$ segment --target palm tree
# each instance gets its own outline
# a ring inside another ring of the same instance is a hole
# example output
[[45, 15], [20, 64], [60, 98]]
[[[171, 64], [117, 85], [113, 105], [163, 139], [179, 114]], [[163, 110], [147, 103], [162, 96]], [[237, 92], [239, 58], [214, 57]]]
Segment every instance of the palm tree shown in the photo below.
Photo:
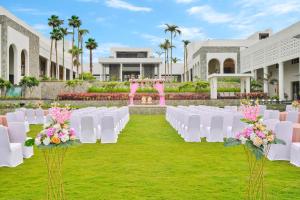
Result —
[[171, 67], [171, 77], [173, 77], [172, 70], [172, 48], [176, 46], [173, 46], [173, 38], [175, 38], [178, 33], [180, 36], [181, 32], [181, 31], [177, 25], [164, 24], [166, 25], [165, 32], [165, 33], [170, 32], [170, 55], [171, 63], [170, 61]]
[[56, 74], [58, 77], [59, 73], [59, 70], [58, 57], [57, 42], [63, 39], [64, 35], [63, 37], [63, 33], [62, 33], [60, 28], [56, 28], [50, 33], [51, 35], [51, 39], [55, 41], [55, 47], [56, 63]]
[[92, 51], [98, 47], [98, 45], [96, 41], [94, 40], [96, 39], [91, 38], [87, 38], [89, 39], [85, 42], [86, 46], [85, 46], [88, 50], [89, 48], [90, 54], [90, 72], [92, 75], [93, 71], [93, 66], [92, 55]]
[[65, 68], [65, 61], [64, 57], [66, 56], [64, 56], [65, 50], [65, 36], [67, 36], [70, 32], [69, 33], [67, 28], [60, 28], [60, 29], [62, 36], [62, 50], [63, 64], [63, 68]]
[[78, 77], [79, 69], [79, 65], [80, 63], [78, 57], [79, 59], [79, 54], [83, 53], [82, 52], [82, 49], [81, 49], [74, 45], [69, 51], [70, 55], [71, 54], [73, 59], [72, 60], [73, 65], [76, 66], [77, 66], [77, 75]]
[[158, 51], [154, 52], [159, 56], [160, 59], [163, 53], [164, 55], [164, 52], [162, 51]]
[[178, 62], [179, 61], [181, 60], [176, 57], [175, 57], [171, 59], [173, 60], [172, 61], [174, 64]]
[[184, 81], [186, 81], [187, 77], [186, 78], [187, 64], [188, 52], [187, 47], [189, 43], [190, 45], [190, 41], [188, 40], [182, 40], [182, 41], [184, 45], [184, 76], [183, 74], [184, 78]]
[[164, 61], [165, 65], [165, 80], [168, 78], [166, 78], [167, 76], [167, 69], [169, 69], [169, 66], [167, 66], [168, 60], [169, 58], [168, 57], [169, 53], [170, 43], [168, 39], [165, 39], [165, 42], [160, 44], [159, 46], [164, 52], [165, 57]]
[[[64, 21], [59, 19], [60, 18], [56, 15], [51, 15], [49, 19], [48, 17], [48, 24], [51, 28], [52, 26], [52, 32], [61, 25], [62, 25]], [[52, 58], [53, 44], [53, 40], [54, 40], [51, 33], [50, 34], [51, 43], [50, 48], [50, 68], [52, 64]]]
[[[81, 24], [81, 22], [78, 16], [72, 15], [70, 19], [68, 19], [68, 24], [72, 29], [72, 49], [75, 44], [75, 28], [78, 28]], [[74, 67], [74, 63], [72, 62], [72, 69]], [[72, 61], [73, 61], [74, 60], [73, 55], [72, 53]]]
[[79, 35], [80, 47], [82, 50], [80, 62], [81, 62], [81, 74], [83, 71], [83, 51], [84, 53], [83, 48], [83, 36], [89, 33], [90, 32], [86, 29], [80, 29], [79, 31]]

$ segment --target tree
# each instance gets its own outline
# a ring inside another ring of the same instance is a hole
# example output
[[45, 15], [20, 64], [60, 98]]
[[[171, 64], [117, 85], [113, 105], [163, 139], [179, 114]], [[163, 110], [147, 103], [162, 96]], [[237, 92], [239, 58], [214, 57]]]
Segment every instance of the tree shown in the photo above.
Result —
[[[51, 15], [49, 19], [48, 17], [48, 24], [51, 28], [52, 26], [52, 30], [51, 32], [52, 32], [63, 24], [64, 21], [59, 19], [60, 18], [56, 15]], [[52, 64], [52, 58], [53, 42], [53, 38], [51, 33], [50, 34], [51, 41], [50, 50], [50, 68]]]
[[83, 48], [83, 36], [89, 33], [90, 32], [86, 29], [80, 29], [79, 31], [79, 35], [80, 47], [82, 50], [80, 62], [81, 64], [81, 73], [83, 73], [83, 51], [84, 53]]
[[9, 81], [5, 80], [1, 78], [0, 79], [0, 83], [1, 97], [4, 93], [4, 97], [6, 93], [6, 90], [12, 87], [12, 83]]
[[172, 51], [173, 47], [176, 47], [174, 46], [173, 45], [173, 38], [175, 38], [178, 33], [180, 36], [181, 32], [181, 31], [177, 25], [164, 24], [166, 25], [165, 29], [165, 33], [170, 32], [170, 55], [171, 63], [170, 61], [171, 67], [170, 65], [171, 71], [171, 76], [173, 79], [172, 68]]
[[160, 44], [159, 47], [164, 51], [165, 57], [164, 61], [165, 65], [165, 81], [167, 78], [167, 70], [169, 67], [167, 66], [168, 60], [168, 54], [170, 46], [170, 43], [168, 39], [165, 39], [165, 42]]
[[90, 51], [90, 73], [93, 74], [93, 65], [92, 56], [93, 58], [92, 54], [92, 51], [98, 47], [98, 45], [96, 41], [94, 41], [96, 40], [92, 38], [88, 38], [88, 40], [84, 43], [86, 44], [86, 48]]
[[39, 80], [35, 77], [28, 76], [24, 76], [20, 81], [19, 85], [23, 88], [24, 92], [23, 93], [24, 97], [25, 95], [26, 88], [29, 88], [30, 92], [30, 97], [32, 94], [32, 92], [33, 88], [38, 86], [39, 84]]
[[162, 51], [158, 51], [154, 52], [159, 56], [160, 59], [163, 53], [164, 55], [164, 52]]
[[70, 32], [68, 32], [68, 28], [60, 28], [60, 29], [62, 36], [62, 49], [63, 53], [62, 51], [63, 63], [63, 68], [65, 68], [65, 35], [66, 37], [69, 33], [70, 35]]
[[75, 92], [75, 88], [80, 85], [82, 85], [83, 81], [81, 80], [75, 79], [73, 80], [68, 80], [66, 83], [65, 87], [67, 87], [71, 88], [73, 93]]
[[184, 45], [184, 81], [187, 81], [186, 73], [187, 71], [187, 66], [188, 52], [187, 47], [189, 43], [190, 45], [190, 41], [188, 40], [182, 40], [182, 41]]
[[55, 41], [55, 46], [56, 62], [56, 76], [60, 75], [59, 74], [59, 71], [58, 56], [57, 42], [63, 39], [64, 35], [63, 37], [63, 33], [62, 33], [60, 28], [55, 28], [50, 34], [51, 39]]
[[77, 46], [73, 46], [72, 49], [69, 50], [69, 52], [72, 56], [73, 59], [72, 60], [73, 65], [76, 66], [77, 66], [77, 75], [79, 71], [79, 65], [80, 63], [78, 58], [79, 58], [80, 53], [82, 53], [82, 49], [78, 48]]
[[[72, 15], [70, 19], [68, 19], [68, 24], [72, 29], [72, 48], [74, 47], [75, 43], [75, 28], [77, 28], [81, 26], [81, 22], [78, 16]], [[74, 62], [72, 62], [72, 69], [74, 66]], [[72, 61], [74, 60], [73, 53], [72, 55]], [[78, 77], [78, 73], [77, 71], [77, 75]]]
[[175, 57], [171, 59], [173, 60], [172, 61], [174, 64], [178, 62], [179, 61], [181, 60], [176, 57]]

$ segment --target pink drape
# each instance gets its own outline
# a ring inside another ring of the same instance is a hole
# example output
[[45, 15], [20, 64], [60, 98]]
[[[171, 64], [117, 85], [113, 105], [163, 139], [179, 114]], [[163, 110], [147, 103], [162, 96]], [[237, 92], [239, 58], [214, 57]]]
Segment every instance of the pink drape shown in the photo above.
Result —
[[162, 106], [166, 105], [165, 104], [165, 100], [164, 89], [164, 85], [161, 83], [155, 83], [153, 87], [158, 91], [160, 99], [159, 105]]
[[130, 105], [133, 105], [134, 104], [133, 99], [136, 92], [139, 86], [139, 84], [137, 83], [132, 83], [130, 86], [130, 95], [129, 93], [130, 101]]

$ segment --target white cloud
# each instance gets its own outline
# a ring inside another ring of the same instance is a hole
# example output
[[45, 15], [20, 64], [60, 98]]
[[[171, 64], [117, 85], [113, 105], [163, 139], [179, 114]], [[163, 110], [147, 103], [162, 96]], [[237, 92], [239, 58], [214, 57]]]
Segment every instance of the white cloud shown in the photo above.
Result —
[[277, 15], [284, 14], [292, 12], [296, 12], [300, 11], [300, 2], [298, 1], [294, 1], [292, 2], [288, 2], [272, 5], [270, 8], [270, 13], [272, 13], [273, 15], [273, 13]]
[[102, 22], [106, 21], [106, 18], [102, 17], [97, 17], [96, 20], [96, 22], [102, 23]]
[[205, 5], [201, 6], [194, 6], [187, 10], [188, 14], [193, 15], [202, 19], [210, 23], [227, 23], [233, 20], [232, 16], [229, 15], [229, 14], [218, 12], [208, 5]]
[[58, 15], [58, 12], [54, 11], [43, 11], [38, 9], [25, 7], [17, 7], [12, 9], [16, 12], [25, 13], [27, 14], [39, 16], [39, 15], [42, 16]]
[[208, 37], [205, 34], [200, 28], [196, 27], [180, 27], [180, 29], [182, 33], [181, 35], [182, 39], [194, 40], [197, 39], [205, 39]]
[[[157, 46], [165, 40], [165, 38], [149, 34], [140, 34], [141, 37], [147, 40], [152, 44], [150, 45], [154, 45]], [[134, 34], [138, 34], [140, 33], [136, 33]]]
[[186, 4], [195, 2], [198, 0], [176, 0], [176, 3], [182, 3]]
[[106, 0], [106, 5], [113, 8], [123, 9], [136, 12], [148, 12], [152, 11], [152, 8], [146, 7], [136, 6], [125, 1], [121, 0]]

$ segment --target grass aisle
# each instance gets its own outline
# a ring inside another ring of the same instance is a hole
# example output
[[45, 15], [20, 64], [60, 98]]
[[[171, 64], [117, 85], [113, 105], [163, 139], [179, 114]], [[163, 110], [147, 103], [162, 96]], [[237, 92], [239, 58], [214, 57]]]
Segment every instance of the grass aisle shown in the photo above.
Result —
[[[102, 199], [113, 200], [126, 199], [130, 200], [141, 199], [178, 199], [182, 200], [195, 199], [243, 199], [243, 192], [246, 181], [248, 169], [242, 147], [224, 148], [223, 144], [209, 143], [185, 143], [169, 125], [162, 116], [131, 116], [131, 120], [120, 136], [117, 144], [104, 145], [100, 144], [83, 144], [68, 151], [64, 165], [65, 179], [65, 188], [68, 199]], [[35, 149], [35, 156], [16, 168], [0, 168], [0, 199], [11, 200], [43, 199], [45, 193], [47, 176], [43, 158], [39, 150]], [[267, 162], [266, 179], [270, 199], [300, 199], [300, 168], [293, 167], [287, 162]], [[31, 135], [35, 135], [41, 127], [33, 125]]]

